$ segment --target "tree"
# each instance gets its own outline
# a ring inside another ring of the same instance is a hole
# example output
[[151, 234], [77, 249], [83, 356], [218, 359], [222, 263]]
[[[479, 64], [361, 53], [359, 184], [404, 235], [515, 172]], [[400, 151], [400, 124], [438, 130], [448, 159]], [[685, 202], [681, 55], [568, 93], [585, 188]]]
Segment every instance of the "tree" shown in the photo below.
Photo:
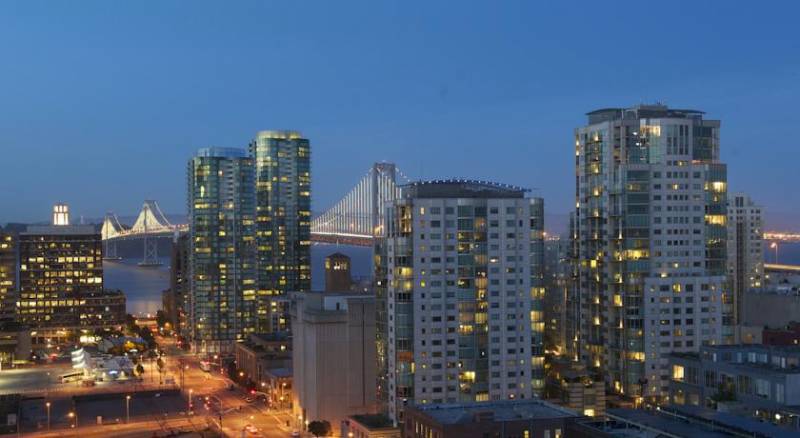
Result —
[[325, 437], [330, 435], [331, 431], [331, 426], [329, 422], [325, 420], [316, 420], [309, 423], [308, 427], [308, 431], [316, 437]]

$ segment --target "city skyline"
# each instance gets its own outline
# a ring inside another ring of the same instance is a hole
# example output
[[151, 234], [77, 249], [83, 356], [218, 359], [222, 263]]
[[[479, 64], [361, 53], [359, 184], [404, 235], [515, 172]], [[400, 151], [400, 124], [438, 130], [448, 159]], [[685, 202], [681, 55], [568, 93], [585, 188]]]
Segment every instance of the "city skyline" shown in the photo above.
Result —
[[795, 23], [800, 3], [744, 4], [674, 0], [667, 2], [433, 2], [213, 2], [55, 2], [0, 3], [0, 82], [0, 152], [0, 434], [155, 437], [528, 438], [749, 436], [800, 437], [800, 191], [794, 190], [798, 149], [790, 128], [800, 125], [800, 38]]
[[[730, 192], [745, 192], [766, 209], [766, 229], [796, 230], [798, 193], [774, 188], [792, 186], [791, 143], [783, 138], [784, 126], [799, 122], [792, 104], [800, 92], [795, 73], [798, 63], [788, 12], [798, 6], [787, 2], [783, 15], [768, 9], [679, 3], [662, 11], [664, 22], [676, 22], [674, 30], [650, 31], [649, 23], [633, 20], [626, 8], [510, 5], [506, 8], [427, 6], [424, 11], [398, 10], [389, 5], [349, 6], [317, 4], [305, 7], [250, 4], [220, 11], [204, 3], [188, 12], [179, 6], [165, 7], [156, 18], [146, 6], [4, 5], [3, 49], [15, 62], [0, 77], [16, 86], [6, 90], [7, 113], [0, 123], [6, 155], [13, 164], [0, 180], [0, 203], [16, 206], [0, 213], [0, 223], [46, 221], [49, 205], [61, 201], [69, 203], [76, 215], [98, 218], [111, 209], [121, 215], [134, 214], [143, 199], [157, 199], [166, 213], [185, 214], [181, 165], [201, 146], [246, 147], [252, 132], [262, 129], [297, 129], [315, 141], [312, 211], [322, 212], [344, 195], [374, 161], [392, 161], [414, 180], [463, 176], [507, 182], [533, 188], [548, 202], [549, 214], [564, 215], [570, 210], [572, 180], [570, 138], [583, 113], [601, 108], [662, 101], [672, 107], [702, 108], [710, 118], [724, 120], [723, 158], [729, 165]], [[588, 69], [612, 55], [587, 45], [592, 32], [582, 28], [595, 21], [603, 24], [608, 41], [625, 41], [625, 51], [638, 60]], [[291, 20], [270, 20], [272, 26], [259, 26], [259, 17], [303, 17], [304, 26], [291, 26]], [[80, 168], [60, 165], [75, 156], [93, 158]], [[30, 168], [40, 171], [36, 181], [25, 182]], [[57, 134], [38, 139], [43, 125]], [[702, 19], [710, 14], [720, 18], [707, 27]], [[61, 21], [57, 25], [42, 26], [57, 14]]]

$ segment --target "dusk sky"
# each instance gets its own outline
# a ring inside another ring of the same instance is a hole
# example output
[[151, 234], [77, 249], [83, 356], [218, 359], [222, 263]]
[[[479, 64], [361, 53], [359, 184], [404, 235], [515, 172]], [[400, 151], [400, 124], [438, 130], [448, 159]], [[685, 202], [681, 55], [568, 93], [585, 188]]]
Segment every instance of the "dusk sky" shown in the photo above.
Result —
[[594, 109], [660, 101], [674, 107], [704, 110], [707, 117], [722, 120], [721, 158], [728, 164], [730, 192], [745, 191], [766, 208], [768, 227], [800, 231], [800, 134], [800, 39], [798, 2], [596, 2], [449, 2], [339, 1], [255, 2], [2, 2], [0, 11], [0, 223], [47, 220], [52, 203], [66, 200], [76, 215], [99, 218], [109, 209], [126, 216], [137, 213], [144, 199], [156, 199], [166, 213], [185, 214], [186, 162], [198, 148], [209, 146], [244, 147], [259, 129], [299, 129], [312, 143], [313, 210], [322, 211], [342, 197], [377, 160], [393, 161], [412, 179], [456, 176], [495, 180], [533, 188], [545, 199], [548, 214], [563, 215], [574, 206], [573, 129], [586, 121], [585, 113]]

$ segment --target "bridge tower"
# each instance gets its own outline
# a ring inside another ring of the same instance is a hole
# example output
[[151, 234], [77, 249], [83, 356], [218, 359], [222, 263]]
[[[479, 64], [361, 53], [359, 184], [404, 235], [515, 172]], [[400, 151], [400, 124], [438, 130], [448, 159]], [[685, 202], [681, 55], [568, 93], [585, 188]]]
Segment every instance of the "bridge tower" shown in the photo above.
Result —
[[143, 260], [138, 265], [144, 267], [154, 267], [162, 264], [158, 259], [158, 238], [153, 236], [149, 236], [149, 232], [156, 228], [160, 229], [163, 225], [156, 219], [155, 211], [161, 212], [153, 200], [145, 200], [142, 211], [140, 214], [141, 223], [143, 232], [144, 248]]
[[386, 219], [385, 214], [387, 202], [394, 201], [398, 196], [399, 189], [396, 184], [397, 171], [396, 164], [383, 162], [374, 164], [371, 170], [371, 186], [372, 190], [371, 211], [370, 215], [372, 235], [376, 238], [385, 232]]
[[334, 205], [312, 220], [311, 229], [312, 240], [331, 243], [344, 243], [365, 246], [372, 246], [374, 237], [382, 235], [385, 231], [386, 220], [385, 215], [387, 204], [398, 198], [401, 190], [397, 183], [398, 176], [402, 179], [407, 179], [394, 163], [381, 162], [372, 164], [368, 171], [348, 193]]
[[108, 212], [105, 217], [101, 230], [101, 234], [103, 242], [103, 259], [112, 261], [117, 260], [121, 260], [122, 258], [118, 256], [117, 247], [117, 239], [113, 238], [118, 236], [122, 230], [122, 226], [120, 225], [117, 216], [112, 212]]

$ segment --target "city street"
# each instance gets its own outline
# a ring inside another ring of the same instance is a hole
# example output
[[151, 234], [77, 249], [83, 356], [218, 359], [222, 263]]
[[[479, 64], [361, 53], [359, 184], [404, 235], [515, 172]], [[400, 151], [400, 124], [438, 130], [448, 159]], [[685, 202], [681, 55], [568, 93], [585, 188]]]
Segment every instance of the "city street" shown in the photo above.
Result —
[[[292, 432], [301, 429], [297, 419], [292, 417], [290, 411], [269, 409], [263, 400], [247, 401], [251, 396], [235, 384], [216, 368], [207, 373], [200, 368], [200, 358], [177, 347], [174, 337], [159, 337], [158, 342], [164, 352], [165, 370], [161, 376], [147, 364], [143, 381], [99, 382], [93, 387], [82, 386], [80, 382], [60, 383], [58, 376], [70, 370], [69, 364], [50, 364], [3, 371], [0, 380], [0, 393], [21, 393], [25, 397], [21, 406], [21, 435], [35, 437], [77, 436], [88, 437], [143, 437], [166, 436], [173, 432], [193, 433], [189, 436], [217, 436], [220, 429], [228, 437], [290, 437]], [[189, 413], [189, 393], [194, 400], [194, 414]]]
[[[227, 436], [236, 437], [242, 436], [242, 432], [249, 424], [259, 429], [257, 434], [248, 433], [244, 436], [279, 437], [289, 437], [294, 430], [298, 430], [297, 422], [288, 410], [279, 411], [267, 408], [263, 401], [258, 400], [248, 403], [244, 399], [250, 395], [237, 386], [217, 369], [205, 373], [200, 367], [200, 358], [178, 348], [174, 338], [158, 337], [159, 344], [166, 353], [166, 365], [168, 374], [172, 376], [177, 384], [182, 386], [184, 394], [191, 393], [195, 401], [194, 407], [196, 418], [205, 417], [219, 426], [220, 420], [219, 412], [222, 412], [222, 429]], [[202, 401], [206, 395], [215, 402], [207, 410]], [[229, 389], [231, 385], [235, 386], [233, 390]]]

